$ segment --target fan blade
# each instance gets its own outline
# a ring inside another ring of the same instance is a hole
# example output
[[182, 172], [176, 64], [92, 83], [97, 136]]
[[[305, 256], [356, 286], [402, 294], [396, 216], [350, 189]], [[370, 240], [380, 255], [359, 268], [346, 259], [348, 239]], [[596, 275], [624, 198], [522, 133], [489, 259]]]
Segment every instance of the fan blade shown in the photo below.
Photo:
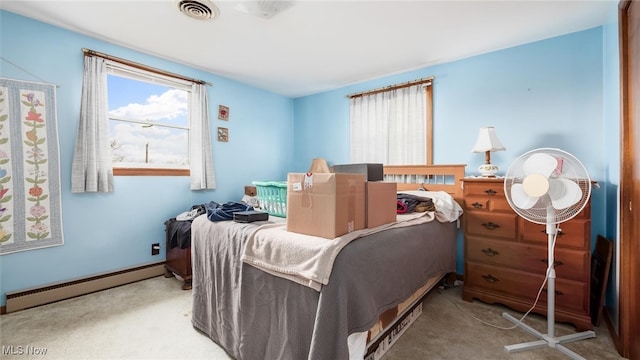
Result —
[[582, 191], [579, 185], [573, 181], [566, 179], [555, 179], [550, 181], [549, 195], [551, 199], [552, 205], [555, 209], [565, 209], [577, 203], [582, 198]]
[[528, 175], [531, 174], [538, 173], [543, 175], [548, 178], [553, 172], [556, 168], [558, 164], [557, 159], [550, 155], [542, 153], [533, 154], [524, 162], [523, 167], [524, 173]]
[[511, 189], [511, 198], [513, 202], [518, 208], [525, 209], [529, 209], [533, 207], [538, 201], [538, 197], [534, 197], [527, 195], [522, 184], [514, 184]]

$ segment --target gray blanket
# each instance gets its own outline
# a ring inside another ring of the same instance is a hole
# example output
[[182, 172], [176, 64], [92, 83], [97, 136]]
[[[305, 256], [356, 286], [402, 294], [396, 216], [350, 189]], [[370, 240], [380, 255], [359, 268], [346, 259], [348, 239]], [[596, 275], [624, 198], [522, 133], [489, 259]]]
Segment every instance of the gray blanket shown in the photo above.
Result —
[[428, 278], [438, 273], [455, 271], [456, 243], [457, 231], [455, 223], [433, 221], [425, 224], [382, 231], [353, 241], [340, 252], [335, 261], [328, 284], [319, 292], [286, 279], [268, 274], [241, 261], [242, 248], [246, 240], [260, 223], [242, 224], [231, 222], [211, 222], [202, 216], [195, 219], [192, 226], [193, 300], [193, 325], [225, 349], [232, 357], [243, 360], [284, 359], [312, 359], [316, 360], [337, 359], [348, 359], [347, 337], [350, 333], [365, 331], [372, 327], [382, 312], [397, 305], [424, 284]]

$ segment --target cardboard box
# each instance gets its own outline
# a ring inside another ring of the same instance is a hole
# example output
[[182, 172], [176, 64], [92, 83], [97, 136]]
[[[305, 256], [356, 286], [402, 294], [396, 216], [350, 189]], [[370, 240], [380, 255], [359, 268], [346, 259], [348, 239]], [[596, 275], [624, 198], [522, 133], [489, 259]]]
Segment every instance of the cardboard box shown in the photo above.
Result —
[[362, 163], [360, 164], [349, 164], [333, 165], [333, 173], [341, 173], [364, 174], [365, 176], [365, 181], [383, 181], [383, 164], [371, 163]]
[[365, 187], [364, 174], [345, 174], [323, 173], [306, 174], [300, 173], [289, 173], [287, 186], [287, 227], [288, 231], [332, 239], [356, 230], [365, 229]]
[[365, 212], [366, 216], [365, 223], [366, 228], [371, 228], [396, 221], [397, 211], [397, 183], [393, 182], [372, 182], [370, 181], [365, 183], [366, 196], [365, 205]]

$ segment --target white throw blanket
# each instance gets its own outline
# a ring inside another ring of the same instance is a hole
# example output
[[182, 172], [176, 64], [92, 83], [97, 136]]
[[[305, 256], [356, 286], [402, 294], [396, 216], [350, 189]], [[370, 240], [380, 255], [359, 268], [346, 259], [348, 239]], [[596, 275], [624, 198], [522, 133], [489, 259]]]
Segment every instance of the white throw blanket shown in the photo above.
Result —
[[262, 225], [252, 233], [246, 243], [242, 257], [242, 261], [273, 275], [285, 278], [320, 291], [322, 285], [327, 285], [333, 266], [334, 260], [341, 250], [352, 241], [361, 237], [392, 228], [415, 225], [435, 220], [435, 212], [423, 212], [406, 215], [398, 215], [396, 222], [382, 225], [378, 227], [354, 231], [334, 239], [329, 239], [286, 231], [286, 224], [280, 223]]
[[286, 231], [286, 223], [267, 224], [259, 227], [250, 236], [243, 251], [242, 261], [273, 275], [285, 278], [320, 291], [322, 285], [328, 284], [334, 261], [341, 250], [352, 241], [358, 238], [391, 228], [416, 225], [435, 220], [442, 222], [451, 222], [456, 221], [462, 213], [462, 209], [449, 194], [442, 192], [418, 191], [404, 191], [402, 192], [433, 199], [437, 212], [427, 212], [398, 215], [396, 222], [382, 225], [377, 227], [355, 231], [334, 239], [329, 239], [296, 233]]

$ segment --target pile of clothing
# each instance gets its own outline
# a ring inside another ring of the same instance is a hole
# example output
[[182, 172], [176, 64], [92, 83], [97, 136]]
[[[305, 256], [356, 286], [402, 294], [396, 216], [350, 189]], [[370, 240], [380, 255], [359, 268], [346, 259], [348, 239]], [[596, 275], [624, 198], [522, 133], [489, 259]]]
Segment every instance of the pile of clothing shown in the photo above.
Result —
[[184, 212], [173, 218], [169, 219], [164, 223], [168, 242], [167, 243], [169, 248], [179, 247], [185, 249], [190, 247], [191, 239], [191, 224], [192, 220], [201, 215], [206, 213], [207, 217], [210, 221], [216, 221], [233, 220], [233, 213], [241, 211], [249, 211], [254, 209], [252, 206], [241, 202], [229, 202], [221, 204], [211, 200], [209, 203], [192, 206], [191, 210]]
[[209, 203], [204, 204], [205, 210], [206, 208], [207, 218], [211, 221], [216, 221], [233, 220], [233, 215], [235, 212], [252, 211], [254, 210], [253, 206], [243, 202], [235, 202], [231, 201], [223, 204], [220, 204], [214, 201], [210, 201]]
[[418, 212], [435, 211], [436, 209], [434, 203], [432, 199], [428, 197], [423, 197], [409, 194], [399, 193], [397, 196], [397, 214], [405, 214], [414, 212]]

